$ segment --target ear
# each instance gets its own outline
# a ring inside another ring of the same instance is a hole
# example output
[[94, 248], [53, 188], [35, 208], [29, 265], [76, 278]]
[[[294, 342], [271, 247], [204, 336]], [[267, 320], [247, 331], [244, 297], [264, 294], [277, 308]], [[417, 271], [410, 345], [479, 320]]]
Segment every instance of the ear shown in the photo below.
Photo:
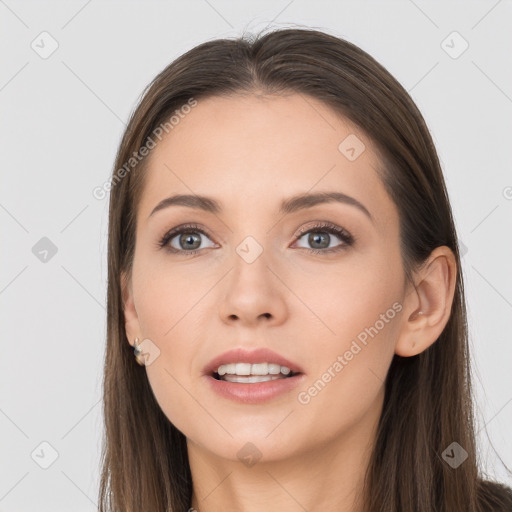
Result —
[[441, 246], [433, 250], [427, 261], [414, 276], [415, 285], [411, 284], [405, 294], [404, 305], [403, 324], [395, 348], [395, 354], [404, 357], [411, 357], [424, 351], [436, 341], [442, 332], [450, 317], [456, 282], [457, 266], [455, 257], [451, 249], [446, 246]]
[[125, 272], [121, 272], [121, 287], [125, 325], [126, 335], [130, 345], [133, 347], [135, 338], [141, 339], [141, 331], [133, 297], [133, 293], [131, 279]]

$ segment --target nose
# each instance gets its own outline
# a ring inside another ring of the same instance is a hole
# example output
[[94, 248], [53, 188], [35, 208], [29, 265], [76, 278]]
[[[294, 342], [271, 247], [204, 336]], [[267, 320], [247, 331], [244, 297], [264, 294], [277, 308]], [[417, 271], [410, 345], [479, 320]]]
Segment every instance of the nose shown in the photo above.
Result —
[[287, 300], [287, 289], [275, 271], [268, 266], [262, 254], [258, 259], [251, 263], [247, 263], [242, 259], [237, 260], [234, 267], [226, 278], [224, 285], [224, 293], [219, 304], [219, 314], [223, 322], [229, 324], [237, 323], [249, 327], [255, 327], [262, 323], [268, 325], [278, 325], [284, 322], [288, 313]]

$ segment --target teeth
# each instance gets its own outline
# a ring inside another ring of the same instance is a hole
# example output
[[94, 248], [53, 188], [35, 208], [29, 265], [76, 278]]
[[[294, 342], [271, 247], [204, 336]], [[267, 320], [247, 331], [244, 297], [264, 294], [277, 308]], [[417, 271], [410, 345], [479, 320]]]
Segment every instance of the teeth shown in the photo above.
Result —
[[264, 382], [272, 380], [282, 379], [285, 378], [283, 375], [276, 376], [268, 375], [261, 376], [257, 375], [246, 376], [230, 375], [226, 375], [221, 379], [229, 382], [246, 383], [253, 383]]
[[263, 376], [268, 375], [268, 363], [258, 363], [260, 364], [255, 364], [249, 365], [250, 367], [250, 372], [253, 375]]
[[281, 367], [280, 365], [276, 364], [268, 364], [268, 373], [272, 375], [276, 375], [280, 373], [281, 373], [282, 369], [288, 369], [285, 367]]
[[[265, 363], [258, 363], [254, 364], [246, 363], [234, 363], [222, 365], [216, 370], [220, 377], [228, 374], [242, 376], [265, 376], [269, 375], [276, 376], [280, 374], [287, 375], [291, 372], [290, 368], [276, 364]], [[248, 382], [248, 380], [244, 378], [244, 382]]]
[[225, 364], [227, 365], [222, 365], [218, 368], [217, 372], [219, 375], [220, 376], [224, 375], [227, 373], [235, 374], [235, 364]]
[[236, 363], [235, 370], [234, 374], [241, 375], [250, 375], [251, 373], [251, 364], [245, 363]]

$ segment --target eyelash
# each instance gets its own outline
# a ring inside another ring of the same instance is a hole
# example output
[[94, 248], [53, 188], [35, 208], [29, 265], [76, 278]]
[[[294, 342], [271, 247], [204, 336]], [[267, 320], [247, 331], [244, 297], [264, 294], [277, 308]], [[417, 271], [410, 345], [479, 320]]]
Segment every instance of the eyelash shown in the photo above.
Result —
[[[328, 249], [315, 249], [301, 248], [312, 254], [319, 255], [317, 254], [336, 253], [346, 249], [354, 244], [355, 239], [348, 231], [329, 222], [324, 222], [303, 228], [294, 235], [295, 242], [310, 232], [316, 232], [333, 234], [339, 237], [343, 243], [336, 247]], [[186, 254], [187, 257], [194, 256], [203, 249], [197, 249], [189, 251], [178, 250], [167, 245], [176, 235], [195, 233], [200, 233], [209, 238], [211, 238], [207, 232], [195, 224], [186, 224], [172, 229], [165, 234], [158, 243], [158, 247], [162, 249], [166, 248], [169, 252], [174, 253]]]
[[301, 248], [312, 254], [336, 253], [344, 250], [353, 245], [356, 239], [346, 230], [329, 222], [323, 222], [302, 228], [294, 237], [296, 241], [303, 237], [306, 234], [313, 232], [325, 233], [333, 234], [340, 238], [343, 243], [333, 248], [327, 249], [315, 249]]

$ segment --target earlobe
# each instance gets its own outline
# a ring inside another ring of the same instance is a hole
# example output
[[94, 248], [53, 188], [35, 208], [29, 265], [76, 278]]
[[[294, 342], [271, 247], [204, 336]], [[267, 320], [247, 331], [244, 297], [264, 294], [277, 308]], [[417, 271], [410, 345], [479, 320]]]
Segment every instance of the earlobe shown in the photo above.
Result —
[[440, 336], [449, 320], [454, 296], [457, 273], [457, 266], [454, 254], [447, 246], [442, 246], [435, 249], [415, 277], [416, 285], [408, 291], [405, 299], [404, 316], [404, 323], [395, 347], [395, 353], [403, 357], [410, 357], [421, 353], [433, 344]]

